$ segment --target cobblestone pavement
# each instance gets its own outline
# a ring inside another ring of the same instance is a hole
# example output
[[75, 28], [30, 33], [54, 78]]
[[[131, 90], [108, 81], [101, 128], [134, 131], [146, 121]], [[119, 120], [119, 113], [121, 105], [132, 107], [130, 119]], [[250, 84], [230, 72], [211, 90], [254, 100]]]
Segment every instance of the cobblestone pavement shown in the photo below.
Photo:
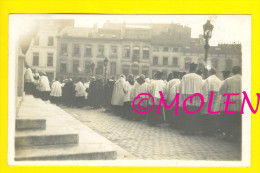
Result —
[[132, 154], [140, 159], [166, 160], [170, 159], [179, 160], [240, 160], [241, 156], [240, 148], [239, 144], [225, 141], [215, 136], [205, 136], [201, 135], [189, 136], [183, 135], [178, 131], [165, 126], [161, 127], [155, 126], [157, 127], [150, 126], [145, 122], [130, 121], [106, 112], [102, 109], [95, 110], [87, 107], [79, 109], [77, 108], [69, 108], [61, 106], [62, 109], [66, 111], [86, 125], [98, 133]]

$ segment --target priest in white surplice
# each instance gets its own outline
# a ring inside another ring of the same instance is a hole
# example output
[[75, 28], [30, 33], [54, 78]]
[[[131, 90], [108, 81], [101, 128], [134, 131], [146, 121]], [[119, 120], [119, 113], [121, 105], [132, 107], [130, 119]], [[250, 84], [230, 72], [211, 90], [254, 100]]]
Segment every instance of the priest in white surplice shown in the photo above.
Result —
[[85, 95], [86, 89], [81, 78], [80, 77], [78, 81], [75, 85], [75, 106], [78, 107], [83, 107], [85, 102], [84, 99], [85, 99]]
[[39, 91], [37, 92], [40, 92], [40, 97], [45, 101], [47, 101], [49, 99], [50, 91], [51, 91], [48, 77], [47, 77], [45, 72], [41, 72], [41, 76], [40, 77], [38, 86], [35, 88]]
[[[154, 107], [152, 111], [150, 112], [148, 116], [149, 116], [148, 121], [151, 124], [157, 124], [162, 123], [165, 119], [164, 109], [162, 105], [161, 109], [160, 114], [157, 114], [157, 110], [161, 97], [159, 91], [161, 91], [164, 95], [166, 92], [166, 85], [164, 81], [162, 80], [163, 74], [163, 73], [159, 71], [154, 75], [155, 79], [151, 81], [150, 85], [149, 83], [148, 92], [153, 96], [154, 100]], [[150, 99], [149, 103], [151, 107], [152, 105], [152, 101]]]
[[26, 94], [33, 94], [34, 88], [34, 83], [33, 85], [34, 79], [33, 74], [31, 68], [28, 66], [25, 72], [24, 77], [24, 90]]
[[[199, 75], [195, 73], [197, 68], [197, 64], [192, 63], [190, 66], [189, 73], [183, 76], [181, 82], [180, 86], [181, 96], [181, 100], [184, 101], [187, 97], [191, 96], [196, 93], [202, 93], [202, 77]], [[198, 112], [194, 114], [185, 113], [182, 115], [183, 119], [183, 126], [182, 130], [187, 134], [197, 133], [200, 129], [200, 112]], [[192, 98], [192, 105], [189, 100], [186, 101], [186, 105], [187, 109], [191, 112], [195, 112], [199, 108], [201, 104], [201, 100], [198, 96]]]
[[125, 95], [123, 88], [125, 84], [126, 80], [126, 79], [125, 75], [121, 74], [119, 78], [115, 83], [112, 96], [111, 103], [111, 104], [114, 108], [115, 112], [117, 115], [121, 115], [123, 112], [124, 97]]
[[210, 110], [213, 112], [215, 112], [219, 110], [218, 98], [219, 94], [219, 90], [221, 85], [221, 81], [216, 75], [216, 70], [213, 68], [212, 67], [209, 71], [209, 76], [205, 81], [202, 88], [203, 88], [202, 92], [203, 92], [204, 99], [204, 103], [203, 110], [201, 118], [202, 118], [202, 129], [204, 133], [210, 135], [210, 134], [214, 134], [217, 130], [217, 125], [219, 114], [212, 114], [208, 113], [208, 107], [210, 99], [211, 92], [214, 92], [213, 99], [212, 101]]
[[233, 104], [229, 104], [228, 109], [229, 112], [233, 112], [236, 111], [236, 113], [228, 114], [224, 113], [225, 108], [225, 104], [222, 104], [226, 101], [227, 97], [221, 97], [223, 98], [220, 105], [221, 114], [223, 119], [222, 124], [223, 122], [223, 129], [222, 129], [228, 139], [232, 139], [241, 140], [241, 132], [242, 128], [241, 115], [241, 102], [242, 104], [241, 91], [242, 93], [241, 87], [242, 83], [241, 82], [242, 78], [241, 74], [241, 67], [235, 65], [232, 69], [232, 74], [234, 75], [228, 78], [223, 81], [219, 91], [220, 95], [223, 96], [223, 94], [232, 93], [241, 93], [238, 95], [234, 95], [230, 97], [230, 102], [236, 102]]
[[58, 81], [60, 80], [56, 79], [55, 82], [52, 83], [50, 97], [50, 101], [53, 103], [57, 104], [57, 105], [61, 103], [62, 91], [62, 84]]

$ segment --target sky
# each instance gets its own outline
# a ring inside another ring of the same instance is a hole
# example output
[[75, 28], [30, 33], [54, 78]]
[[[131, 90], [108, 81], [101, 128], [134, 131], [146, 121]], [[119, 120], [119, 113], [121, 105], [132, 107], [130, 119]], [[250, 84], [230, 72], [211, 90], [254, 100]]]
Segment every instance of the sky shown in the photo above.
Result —
[[75, 27], [91, 27], [96, 23], [100, 28], [108, 19], [112, 24], [112, 22], [123, 23], [121, 22], [132, 23], [174, 23], [183, 25], [191, 27], [191, 36], [194, 38], [198, 38], [200, 34], [203, 34], [203, 26], [209, 19], [214, 26], [212, 37], [209, 42], [210, 46], [215, 46], [221, 43], [241, 43], [242, 47], [242, 57], [248, 60], [243, 62], [243, 68], [247, 68], [251, 67], [251, 47], [251, 15], [114, 15], [92, 14], [12, 14], [8, 16], [11, 24], [8, 29], [14, 28], [15, 32], [14, 39], [18, 40], [19, 36], [24, 34], [30, 32], [30, 29], [33, 25], [33, 21], [36, 19], [74, 19], [75, 23]]
[[[110, 22], [123, 23], [121, 22], [132, 23], [171, 23], [171, 22], [191, 27], [192, 37], [196, 38], [201, 34], [203, 34], [203, 30], [202, 26], [206, 23], [207, 20], [211, 20], [211, 21], [214, 26], [212, 37], [210, 41], [211, 45], [216, 45], [219, 43], [224, 43], [239, 42], [241, 43], [247, 40], [250, 36], [251, 16], [249, 15], [95, 15], [83, 16], [79, 15], [75, 21], [75, 25], [81, 27], [91, 27], [96, 22], [100, 28], [106, 20], [110, 20]], [[249, 30], [249, 33], [245, 32]]]
[[210, 45], [216, 45], [219, 43], [228, 43], [239, 42], [242, 44], [251, 41], [251, 15], [96, 15], [80, 14], [76, 15], [66, 14], [49, 14], [37, 15], [27, 14], [21, 15], [15, 14], [15, 17], [20, 19], [16, 22], [20, 23], [18, 33], [22, 34], [29, 30], [28, 28], [32, 25], [33, 19], [75, 19], [75, 27], [92, 27], [96, 23], [100, 27], [108, 20], [111, 22], [120, 23], [124, 22], [129, 23], [171, 23], [171, 22], [191, 27], [191, 31], [192, 37], [196, 38], [203, 33], [202, 25], [206, 23], [207, 20], [211, 20], [211, 22], [214, 26], [212, 37], [210, 41]]

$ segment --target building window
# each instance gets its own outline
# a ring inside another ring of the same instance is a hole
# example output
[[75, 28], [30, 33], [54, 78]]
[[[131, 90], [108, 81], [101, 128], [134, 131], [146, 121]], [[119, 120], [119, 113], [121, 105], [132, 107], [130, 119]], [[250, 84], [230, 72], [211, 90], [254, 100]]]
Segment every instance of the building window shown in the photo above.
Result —
[[130, 58], [130, 46], [124, 46], [124, 58]]
[[98, 62], [97, 63], [97, 67], [95, 71], [97, 75], [102, 75], [103, 73], [104, 66], [104, 62], [102, 61]]
[[163, 57], [163, 65], [168, 65], [168, 57]]
[[163, 47], [163, 52], [168, 52], [169, 50], [169, 48], [167, 47]]
[[68, 54], [68, 49], [67, 44], [64, 43], [62, 44], [61, 45], [60, 55], [65, 56], [69, 55]]
[[104, 55], [104, 45], [99, 45], [98, 48], [98, 54], [100, 55]]
[[60, 66], [60, 72], [62, 73], [66, 73], [67, 71], [67, 65], [66, 61], [61, 61]]
[[133, 46], [133, 61], [139, 61], [140, 55], [140, 47], [139, 46], [135, 46], [134, 48]]
[[142, 74], [146, 76], [147, 78], [149, 75], [149, 67], [147, 66], [142, 66]]
[[185, 70], [189, 70], [191, 62], [191, 58], [187, 57], [185, 59]]
[[73, 73], [78, 73], [79, 71], [79, 60], [73, 60]]
[[225, 69], [230, 71], [232, 68], [232, 60], [230, 59], [226, 59], [225, 64]]
[[86, 61], [85, 64], [85, 73], [87, 73], [87, 74], [92, 72], [91, 66], [91, 62], [90, 61]]
[[110, 58], [117, 58], [117, 46], [111, 46], [111, 51]]
[[39, 36], [35, 37], [34, 41], [34, 45], [37, 46], [39, 45], [39, 37], [37, 37]]
[[123, 65], [122, 69], [122, 73], [126, 76], [130, 75], [129, 74], [129, 70], [130, 71], [129, 65]]
[[33, 55], [33, 66], [39, 66], [39, 53], [38, 52], [34, 52]]
[[92, 50], [91, 46], [85, 46], [85, 57], [91, 57], [92, 55]]
[[158, 56], [154, 56], [153, 59], [153, 65], [158, 65]]
[[178, 57], [173, 57], [173, 65], [172, 63], [173, 67], [178, 67]]
[[73, 47], [73, 56], [78, 57], [80, 57], [80, 45], [78, 44], [74, 44]]
[[110, 74], [112, 75], [116, 75], [116, 62], [110, 62]]
[[53, 46], [54, 44], [54, 37], [48, 37], [48, 46]]
[[143, 50], [143, 58], [145, 59], [149, 59], [150, 49], [149, 47], [144, 47]]
[[179, 52], [179, 48], [173, 48], [173, 52]]
[[53, 66], [53, 53], [48, 53], [47, 58], [47, 66]]

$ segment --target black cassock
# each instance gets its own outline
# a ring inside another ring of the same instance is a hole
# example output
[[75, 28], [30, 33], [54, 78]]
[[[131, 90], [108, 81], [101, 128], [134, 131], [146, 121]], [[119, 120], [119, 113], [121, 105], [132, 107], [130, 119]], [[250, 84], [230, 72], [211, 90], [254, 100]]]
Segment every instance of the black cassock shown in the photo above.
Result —
[[69, 106], [69, 107], [73, 106], [73, 105], [75, 98], [75, 86], [73, 82], [71, 81], [69, 81], [69, 83], [68, 81], [62, 89], [62, 102], [65, 106]]
[[103, 106], [106, 108], [110, 108], [111, 106], [111, 102], [113, 91], [114, 86], [115, 82], [116, 81], [110, 80], [109, 80], [104, 87], [103, 102]]

